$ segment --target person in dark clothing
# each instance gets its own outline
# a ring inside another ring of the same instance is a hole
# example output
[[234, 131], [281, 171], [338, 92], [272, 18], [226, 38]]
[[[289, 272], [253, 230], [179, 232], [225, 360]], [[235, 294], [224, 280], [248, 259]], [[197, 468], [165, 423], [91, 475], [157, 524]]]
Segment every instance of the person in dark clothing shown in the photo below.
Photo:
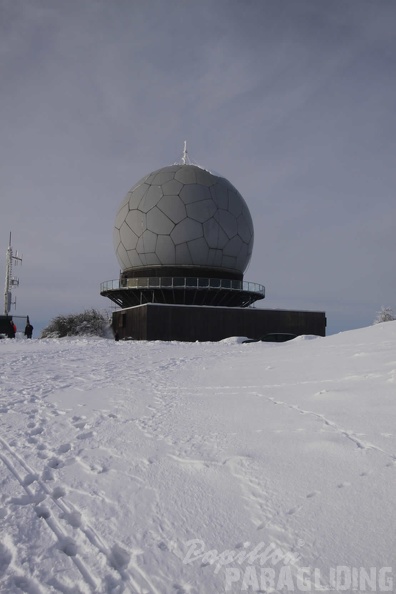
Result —
[[17, 329], [13, 321], [11, 320], [10, 319], [10, 323], [8, 331], [8, 338], [15, 338], [16, 331]]
[[30, 339], [32, 338], [33, 329], [34, 329], [32, 325], [28, 322], [25, 328], [25, 332], [24, 333], [27, 338]]

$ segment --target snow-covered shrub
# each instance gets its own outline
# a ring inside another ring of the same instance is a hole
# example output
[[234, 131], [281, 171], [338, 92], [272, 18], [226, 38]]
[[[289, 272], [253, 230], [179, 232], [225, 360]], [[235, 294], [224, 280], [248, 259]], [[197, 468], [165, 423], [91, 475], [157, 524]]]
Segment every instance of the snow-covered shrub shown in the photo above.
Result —
[[53, 319], [47, 327], [42, 331], [41, 338], [59, 338], [69, 336], [95, 336], [104, 337], [108, 336], [109, 326], [108, 320], [104, 314], [94, 309], [90, 309], [78, 314], [60, 315]]
[[383, 322], [389, 321], [393, 321], [396, 319], [391, 308], [389, 307], [382, 307], [378, 313], [377, 314], [375, 319], [373, 323], [376, 324]]

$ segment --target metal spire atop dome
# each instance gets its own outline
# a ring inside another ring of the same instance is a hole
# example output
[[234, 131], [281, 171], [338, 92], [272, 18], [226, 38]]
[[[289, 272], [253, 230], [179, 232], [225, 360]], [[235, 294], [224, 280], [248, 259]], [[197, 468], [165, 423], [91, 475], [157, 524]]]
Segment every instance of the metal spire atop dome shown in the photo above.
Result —
[[182, 157], [180, 161], [176, 163], [173, 164], [176, 165], [192, 165], [204, 170], [210, 172], [209, 169], [206, 168], [196, 162], [190, 158], [187, 149], [187, 142], [185, 139], [184, 143]]
[[191, 161], [188, 155], [187, 148], [187, 142], [185, 139], [184, 144], [182, 158], [181, 162], [183, 165], [190, 164], [191, 164]]

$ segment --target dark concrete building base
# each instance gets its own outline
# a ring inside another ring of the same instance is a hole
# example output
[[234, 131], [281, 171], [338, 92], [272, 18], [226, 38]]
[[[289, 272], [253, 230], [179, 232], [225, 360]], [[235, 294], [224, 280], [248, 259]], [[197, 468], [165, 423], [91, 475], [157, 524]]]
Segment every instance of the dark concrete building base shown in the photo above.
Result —
[[258, 338], [268, 333], [279, 332], [300, 335], [306, 334], [324, 336], [326, 332], [326, 317], [324, 312], [308, 311], [277, 310], [246, 308], [194, 306], [150, 303], [120, 310], [113, 312], [113, 330], [118, 333], [120, 339], [129, 338], [137, 340], [190, 341], [218, 341], [231, 336], [246, 336], [250, 338]]

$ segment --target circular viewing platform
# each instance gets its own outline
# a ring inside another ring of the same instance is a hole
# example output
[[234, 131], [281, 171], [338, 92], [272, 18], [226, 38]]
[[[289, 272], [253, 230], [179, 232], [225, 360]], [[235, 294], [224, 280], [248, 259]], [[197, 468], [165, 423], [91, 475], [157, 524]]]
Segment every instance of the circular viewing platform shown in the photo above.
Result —
[[265, 298], [265, 287], [260, 284], [239, 280], [192, 277], [139, 277], [119, 280], [112, 280], [101, 283], [100, 288], [100, 294], [109, 298], [119, 306], [125, 308], [150, 303], [236, 307], [247, 307], [256, 301]]

